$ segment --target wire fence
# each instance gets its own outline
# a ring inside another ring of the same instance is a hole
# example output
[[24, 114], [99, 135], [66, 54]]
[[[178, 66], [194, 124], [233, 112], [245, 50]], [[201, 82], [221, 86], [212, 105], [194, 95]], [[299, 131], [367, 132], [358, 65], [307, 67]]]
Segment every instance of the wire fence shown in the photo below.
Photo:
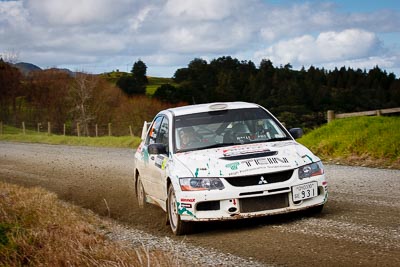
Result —
[[0, 134], [32, 134], [34, 133], [52, 135], [54, 134], [68, 136], [88, 136], [92, 137], [111, 136], [140, 136], [142, 125], [138, 127], [137, 123], [125, 121], [126, 122], [121, 121], [106, 123], [107, 124], [101, 123], [82, 123], [78, 122], [72, 123], [71, 122], [65, 123], [39, 122], [27, 122], [23, 121], [15, 123], [9, 123], [0, 121]]

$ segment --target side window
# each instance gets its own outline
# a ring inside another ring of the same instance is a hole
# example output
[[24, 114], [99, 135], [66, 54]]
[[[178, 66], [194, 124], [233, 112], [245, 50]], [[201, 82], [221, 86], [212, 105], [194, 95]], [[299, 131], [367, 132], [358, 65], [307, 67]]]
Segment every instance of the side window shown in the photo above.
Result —
[[163, 117], [159, 116], [161, 117], [157, 117], [152, 124], [145, 143], [148, 144], [146, 145], [156, 143], [157, 138], [159, 131], [159, 130]]
[[160, 128], [156, 141], [157, 143], [161, 143], [165, 145], [166, 145], [168, 151], [168, 145], [169, 137], [168, 139], [169, 133], [169, 123], [167, 118], [164, 118], [161, 124]]

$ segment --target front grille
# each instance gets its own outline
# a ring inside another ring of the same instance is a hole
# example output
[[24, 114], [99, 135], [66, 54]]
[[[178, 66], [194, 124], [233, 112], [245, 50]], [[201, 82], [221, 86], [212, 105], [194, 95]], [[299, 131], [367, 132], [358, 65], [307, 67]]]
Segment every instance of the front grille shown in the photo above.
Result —
[[278, 194], [266, 196], [247, 198], [240, 199], [239, 203], [240, 205], [240, 212], [245, 213], [254, 212], [284, 208], [289, 206], [288, 195], [288, 193], [284, 193], [282, 194]]
[[227, 182], [233, 186], [237, 186], [240, 187], [256, 185], [264, 184], [266, 183], [262, 181], [266, 181], [268, 184], [273, 183], [282, 182], [290, 179], [292, 175], [294, 170], [289, 170], [280, 172], [273, 173], [269, 173], [253, 175], [249, 176], [231, 177], [227, 177], [225, 178]]

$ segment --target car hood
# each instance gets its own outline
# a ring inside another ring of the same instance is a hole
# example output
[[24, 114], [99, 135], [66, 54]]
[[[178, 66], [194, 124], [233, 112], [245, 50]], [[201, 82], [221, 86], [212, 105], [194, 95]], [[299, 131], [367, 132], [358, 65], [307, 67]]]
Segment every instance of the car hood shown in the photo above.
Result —
[[216, 177], [239, 176], [282, 171], [285, 170], [298, 168], [300, 166], [320, 160], [312, 152], [302, 145], [294, 141], [248, 144], [238, 145], [220, 148], [208, 149], [179, 153], [174, 155], [176, 160], [190, 171], [194, 177]]

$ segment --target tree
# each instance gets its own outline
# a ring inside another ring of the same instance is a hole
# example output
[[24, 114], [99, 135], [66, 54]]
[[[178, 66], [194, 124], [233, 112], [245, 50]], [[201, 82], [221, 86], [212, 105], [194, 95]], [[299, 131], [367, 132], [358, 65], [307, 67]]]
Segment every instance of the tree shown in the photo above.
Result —
[[181, 101], [180, 97], [179, 96], [178, 91], [176, 87], [170, 84], [162, 84], [161, 86], [157, 88], [156, 92], [154, 93], [153, 97], [165, 102], [172, 103], [177, 103]]
[[145, 94], [146, 90], [145, 86], [139, 86], [136, 79], [131, 75], [122, 75], [118, 80], [116, 84], [123, 92], [129, 96], [135, 95], [138, 94]]
[[13, 116], [13, 122], [15, 125], [17, 118], [17, 99], [22, 93], [20, 89], [21, 82], [22, 76], [19, 70], [8, 63], [3, 61], [0, 57], [0, 97], [1, 115], [0, 119], [6, 121], [10, 118], [10, 106]]
[[78, 73], [75, 78], [73, 83], [70, 89], [70, 97], [73, 102], [73, 109], [76, 115], [76, 119], [83, 127], [83, 134], [89, 137], [89, 124], [95, 117], [91, 109], [92, 102], [94, 90], [96, 86], [98, 81], [95, 76], [82, 73]]
[[54, 69], [50, 69], [48, 70], [31, 72], [24, 83], [24, 88], [27, 98], [27, 111], [30, 110], [25, 115], [25, 119], [29, 121], [44, 122], [50, 121], [55, 127], [61, 128], [67, 119], [70, 111], [70, 103], [67, 101], [68, 91], [73, 78], [66, 72]]
[[135, 62], [133, 66], [131, 71], [131, 75], [127, 74], [120, 77], [116, 83], [118, 87], [122, 90], [129, 96], [140, 94], [145, 94], [146, 92], [146, 85], [148, 84], [148, 80], [146, 74], [147, 67], [143, 61], [139, 60], [140, 61]]
[[148, 84], [148, 80], [146, 75], [147, 67], [143, 61], [139, 60], [136, 62], [135, 62], [131, 71], [131, 72], [133, 76], [136, 80], [138, 84], [139, 85], [144, 86]]

